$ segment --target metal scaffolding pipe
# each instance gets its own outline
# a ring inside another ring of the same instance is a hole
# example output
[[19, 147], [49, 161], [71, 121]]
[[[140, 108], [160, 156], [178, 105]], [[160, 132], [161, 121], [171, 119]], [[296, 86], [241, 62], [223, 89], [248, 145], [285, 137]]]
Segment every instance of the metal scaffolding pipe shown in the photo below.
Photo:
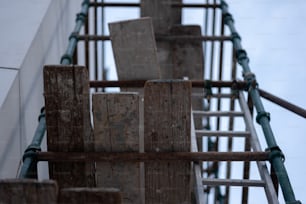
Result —
[[304, 118], [306, 118], [306, 110], [287, 101], [276, 96], [261, 89], [259, 89], [260, 96], [261, 96], [266, 99], [294, 113], [295, 113], [300, 116]]
[[282, 190], [284, 198], [286, 203], [295, 204], [300, 204], [301, 202], [296, 200], [286, 169], [284, 165], [284, 157], [280, 149], [277, 144], [269, 122], [269, 114], [265, 110], [261, 100], [257, 84], [255, 75], [251, 71], [249, 65], [249, 60], [246, 51], [242, 49], [241, 39], [234, 25], [234, 21], [231, 14], [229, 12], [227, 3], [223, 0], [221, 0], [222, 16], [223, 14], [225, 24], [229, 27], [232, 35], [232, 39], [236, 53], [236, 55], [238, 62], [243, 68], [243, 76], [245, 80], [248, 85], [248, 90], [251, 96], [257, 111], [257, 115], [256, 120], [262, 127], [264, 134], [266, 140], [268, 145], [268, 149], [271, 151], [270, 156], [270, 161], [274, 168]]
[[[219, 81], [201, 80], [191, 80], [192, 86], [193, 87], [201, 88], [212, 87], [218, 87], [216, 88], [226, 87], [230, 88], [234, 86], [238, 89], [244, 89], [246, 85], [246, 83], [242, 81]], [[111, 87], [142, 87], [146, 84], [146, 80], [122, 80], [120, 81], [90, 81], [90, 87], [92, 88]]]
[[[39, 118], [39, 123], [31, 143], [27, 148], [25, 151], [24, 155], [31, 153], [35, 153], [36, 152], [41, 151], [41, 143], [45, 133], [46, 128], [45, 113], [44, 109], [42, 109]], [[32, 178], [37, 176], [36, 173], [37, 169], [36, 168], [35, 162], [36, 164], [36, 159], [32, 157], [26, 157], [24, 156], [23, 160], [24, 158], [23, 164], [19, 173], [19, 178]]]
[[[89, 5], [89, 6], [94, 7], [139, 7], [142, 5], [139, 3], [127, 3], [121, 2], [117, 3], [113, 3], [95, 2], [91, 2]], [[171, 5], [172, 7], [181, 8], [220, 8], [221, 5], [219, 4], [192, 4], [176, 3], [172, 3]]]
[[[156, 35], [155, 37], [157, 41], [222, 41], [229, 41], [233, 38], [230, 36], [180, 36], [170, 35], [172, 36], [166, 35]], [[110, 40], [110, 36], [100, 35], [78, 35], [76, 36], [78, 40], [95, 41], [106, 41]]]
[[60, 63], [63, 65], [68, 65], [72, 63], [72, 60], [75, 49], [77, 45], [78, 40], [77, 36], [78, 36], [81, 29], [84, 24], [88, 13], [89, 7], [89, 0], [84, 0], [82, 4], [81, 12], [77, 14], [76, 20], [76, 24], [73, 31], [69, 37], [69, 40], [67, 49], [65, 53], [62, 57]]
[[148, 152], [144, 153], [132, 152], [113, 152], [109, 153], [103, 152], [36, 152], [33, 156], [39, 161], [65, 162], [77, 162], [100, 161], [113, 162], [120, 161], [139, 162], [148, 161], [165, 160], [169, 160], [194, 161], [264, 161], [269, 159], [269, 152]]

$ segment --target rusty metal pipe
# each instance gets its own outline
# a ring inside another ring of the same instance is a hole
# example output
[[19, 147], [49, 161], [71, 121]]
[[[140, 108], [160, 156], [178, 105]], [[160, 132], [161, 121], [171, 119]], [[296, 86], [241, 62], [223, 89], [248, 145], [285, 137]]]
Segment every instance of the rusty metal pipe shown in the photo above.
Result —
[[[220, 42], [227, 41], [231, 41], [233, 37], [229, 36], [178, 36], [170, 35], [172, 36], [166, 35], [156, 35], [156, 37], [155, 37], [157, 41], [222, 41]], [[79, 40], [96, 41], [106, 41], [110, 40], [110, 36], [102, 35], [77, 35], [77, 39]]]
[[306, 118], [306, 110], [285, 100], [278, 97], [261, 89], [259, 89], [259, 92], [260, 96], [276, 104], [277, 104], [282, 107], [304, 118]]
[[114, 152], [110, 153], [102, 152], [36, 152], [33, 156], [39, 161], [65, 162], [74, 162], [107, 161], [107, 162], [114, 161], [127, 161], [131, 162], [154, 161], [161, 161], [165, 160], [170, 161], [175, 161], [179, 160], [184, 161], [265, 161], [269, 159], [269, 152], [149, 152], [145, 153], [131, 152]]
[[[90, 83], [89, 83], [91, 88], [106, 87], [144, 87], [146, 80], [123, 80], [119, 81], [90, 81]], [[241, 81], [216, 81], [198, 80], [191, 80], [192, 86], [193, 87], [203, 88], [207, 86], [208, 84], [212, 87], [229, 87], [227, 88], [233, 87], [234, 84], [238, 89], [242, 89], [245, 88], [246, 84], [245, 82]]]

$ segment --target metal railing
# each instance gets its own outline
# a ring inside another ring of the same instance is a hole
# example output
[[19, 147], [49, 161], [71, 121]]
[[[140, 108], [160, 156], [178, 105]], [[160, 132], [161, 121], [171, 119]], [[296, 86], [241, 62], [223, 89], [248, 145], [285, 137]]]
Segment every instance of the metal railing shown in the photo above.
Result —
[[255, 107], [257, 111], [257, 115], [256, 120], [261, 126], [268, 146], [268, 150], [271, 150], [270, 157], [270, 161], [274, 169], [276, 174], [283, 193], [284, 198], [287, 203], [294, 204], [298, 204], [302, 202], [296, 200], [286, 169], [284, 165], [284, 156], [279, 146], [278, 146], [272, 130], [270, 124], [270, 118], [269, 113], [265, 111], [264, 107], [261, 100], [257, 82], [256, 79], [255, 74], [251, 72], [249, 65], [249, 59], [246, 51], [242, 47], [241, 42], [241, 38], [238, 33], [234, 25], [234, 21], [232, 16], [228, 10], [228, 6], [226, 2], [222, 0], [221, 3], [222, 12], [225, 24], [229, 27], [232, 35], [232, 39], [238, 62], [243, 68], [243, 77], [247, 84], [247, 90], [251, 96]]

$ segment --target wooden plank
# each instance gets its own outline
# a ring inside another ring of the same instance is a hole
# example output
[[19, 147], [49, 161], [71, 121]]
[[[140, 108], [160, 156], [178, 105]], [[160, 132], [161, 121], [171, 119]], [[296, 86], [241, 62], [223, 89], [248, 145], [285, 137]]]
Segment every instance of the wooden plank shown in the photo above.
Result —
[[65, 188], [60, 190], [59, 197], [59, 204], [68, 204], [66, 203], [73, 204], [95, 203], [104, 204], [121, 204], [122, 202], [122, 196], [119, 190], [118, 189], [104, 188]]
[[196, 116], [194, 117], [200, 116], [204, 116], [208, 117], [209, 116], [219, 116], [217, 117], [226, 116], [239, 117], [243, 117], [244, 115], [244, 113], [243, 112], [231, 111], [203, 111], [193, 110], [192, 113]]
[[[93, 106], [94, 128], [95, 151], [102, 152], [139, 152], [139, 94], [123, 92], [122, 93], [110, 94], [101, 93], [93, 95]], [[118, 188], [122, 191], [123, 203], [141, 203], [140, 196], [140, 182], [139, 169], [140, 164], [135, 162], [127, 163], [114, 161], [113, 163], [101, 162], [96, 162], [96, 167], [97, 187], [111, 187]]]
[[162, 34], [168, 34], [171, 27], [176, 24], [181, 24], [181, 8], [176, 7], [172, 7], [171, 4], [176, 3], [180, 4], [183, 0], [141, 0], [141, 15], [142, 17], [146, 17], [148, 16], [152, 17], [155, 33]]
[[[49, 65], [44, 67], [44, 89], [47, 132], [47, 139], [48, 151], [64, 151], [68, 152], [75, 151], [93, 151], [93, 139], [90, 121], [89, 104], [89, 86], [87, 68], [80, 66], [67, 66]], [[54, 163], [50, 162], [49, 164], [50, 178], [57, 180], [60, 188], [65, 187], [72, 187], [76, 186], [80, 187], [89, 186], [94, 186], [93, 163]]]
[[30, 204], [57, 204], [57, 198], [58, 190], [56, 182], [51, 180], [45, 181], [40, 181], [32, 179], [4, 179], [0, 181], [0, 204], [13, 204], [17, 203]]
[[[144, 97], [144, 142], [145, 152], [190, 152], [190, 127], [191, 105], [191, 83], [187, 81], [177, 80], [155, 80], [146, 82]], [[191, 203], [191, 177], [190, 173], [191, 167], [190, 162], [176, 161], [162, 161], [158, 162], [145, 162], [145, 198], [147, 204], [152, 203]]]
[[[201, 41], [176, 41], [172, 45], [173, 74], [173, 78], [181, 79], [186, 77], [190, 80], [204, 80], [204, 68], [203, 47]], [[171, 28], [171, 34], [179, 36], [185, 36], [194, 37], [201, 36], [201, 26], [192, 25], [188, 26], [184, 25], [176, 25]], [[203, 99], [199, 98], [198, 99], [194, 98], [192, 101], [192, 108], [195, 110], [203, 110]], [[195, 121], [195, 129], [202, 129], [202, 118], [195, 118], [194, 123]], [[203, 88], [193, 88], [193, 93], [203, 93]], [[202, 144], [202, 140], [198, 140], [198, 144]], [[199, 145], [199, 150], [202, 151], [202, 146]]]
[[[166, 35], [170, 34], [170, 30], [174, 24], [181, 24], [181, 8], [175, 8], [170, 5], [173, 3], [182, 3], [182, 0], [141, 0], [141, 16], [144, 17], [148, 16], [152, 18], [154, 30], [155, 34]], [[158, 58], [160, 66], [161, 78], [166, 79], [171, 79], [173, 75], [173, 67], [171, 43], [164, 41], [157, 41]]]
[[[172, 46], [173, 58], [173, 78], [183, 79], [183, 77], [187, 77], [191, 80], [203, 80], [204, 76], [203, 69], [204, 60], [203, 55], [203, 47], [201, 41], [178, 41], [180, 40], [174, 42]], [[178, 36], [187, 36], [194, 37], [201, 36], [201, 27], [194, 25], [189, 26], [183, 25], [176, 25], [171, 28], [171, 34]]]
[[134, 80], [138, 79], [142, 80], [151, 79], [160, 79], [160, 70], [157, 57], [155, 40], [151, 18], [147, 17], [133, 20], [123, 21], [111, 23], [109, 25], [110, 34], [114, 56], [119, 80]]

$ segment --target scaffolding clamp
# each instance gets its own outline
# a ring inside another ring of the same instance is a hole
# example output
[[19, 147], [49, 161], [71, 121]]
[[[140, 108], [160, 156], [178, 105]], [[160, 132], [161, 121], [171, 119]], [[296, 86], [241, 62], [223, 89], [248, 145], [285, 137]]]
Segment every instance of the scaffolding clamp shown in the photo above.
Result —
[[42, 107], [40, 113], [39, 117], [38, 118], [38, 122], [43, 118], [45, 118], [45, 107]]
[[207, 99], [210, 99], [212, 94], [212, 88], [211, 81], [209, 80], [205, 80], [204, 88], [205, 90]]
[[238, 85], [236, 80], [233, 80], [233, 83], [231, 87], [231, 96], [232, 94], [231, 98], [233, 99], [238, 98], [239, 92], [239, 90]]
[[268, 120], [269, 122], [270, 120], [270, 113], [269, 112], [261, 111], [263, 112], [258, 112], [257, 116], [256, 117], [256, 121], [259, 125], [260, 123], [260, 121], [262, 117], [266, 117]]
[[60, 62], [61, 60], [61, 64], [62, 64], [64, 60], [68, 60], [70, 65], [72, 61], [72, 56], [68, 54], [63, 54], [65, 55], [62, 55]]
[[249, 71], [250, 72], [244, 72], [243, 75], [244, 79], [246, 82], [246, 84], [245, 91], [249, 91], [250, 93], [251, 89], [253, 89], [258, 88], [258, 84], [256, 80], [255, 74]]
[[71, 39], [75, 39], [77, 42], [79, 40], [78, 36], [78, 32], [72, 32], [69, 37], [69, 42]]
[[269, 160], [271, 164], [273, 160], [273, 159], [277, 157], [281, 158], [283, 162], [285, 161], [285, 157], [282, 151], [279, 146], [272, 146], [274, 147], [270, 147], [266, 149], [266, 152], [269, 152]]

